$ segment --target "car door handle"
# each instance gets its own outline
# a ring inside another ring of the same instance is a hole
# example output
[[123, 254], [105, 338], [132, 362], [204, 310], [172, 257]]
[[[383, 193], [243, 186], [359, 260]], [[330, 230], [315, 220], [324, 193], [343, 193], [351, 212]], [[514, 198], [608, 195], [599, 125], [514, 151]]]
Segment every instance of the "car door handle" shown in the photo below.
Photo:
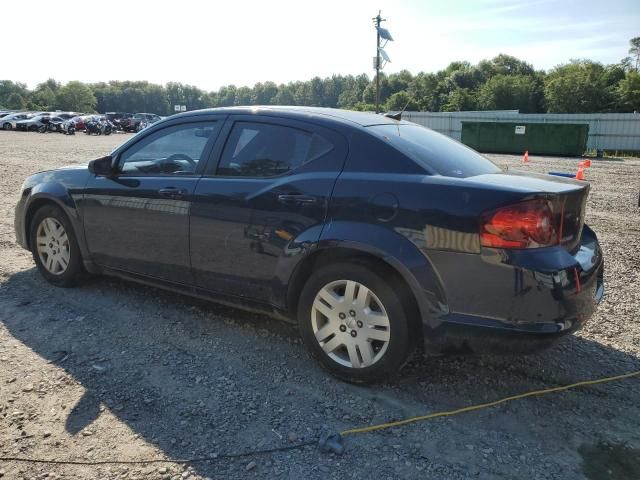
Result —
[[185, 195], [187, 194], [186, 190], [177, 188], [175, 187], [168, 187], [158, 190], [158, 194], [163, 197], [168, 198], [176, 199], [180, 198]]
[[317, 198], [313, 196], [306, 195], [300, 194], [282, 194], [278, 196], [279, 202], [287, 204], [312, 204], [317, 203]]

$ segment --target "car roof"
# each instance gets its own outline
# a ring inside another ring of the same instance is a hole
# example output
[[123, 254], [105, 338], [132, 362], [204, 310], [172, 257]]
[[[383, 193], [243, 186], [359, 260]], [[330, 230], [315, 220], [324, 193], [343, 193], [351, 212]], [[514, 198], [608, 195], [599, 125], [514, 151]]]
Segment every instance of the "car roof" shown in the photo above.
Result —
[[240, 106], [238, 107], [227, 107], [199, 110], [187, 112], [175, 115], [174, 117], [196, 115], [211, 113], [244, 114], [275, 114], [280, 117], [286, 117], [294, 119], [302, 119], [316, 116], [325, 120], [332, 120], [339, 123], [354, 124], [362, 127], [387, 124], [391, 125], [406, 124], [407, 122], [395, 120], [386, 116], [373, 113], [320, 107], [294, 106]]

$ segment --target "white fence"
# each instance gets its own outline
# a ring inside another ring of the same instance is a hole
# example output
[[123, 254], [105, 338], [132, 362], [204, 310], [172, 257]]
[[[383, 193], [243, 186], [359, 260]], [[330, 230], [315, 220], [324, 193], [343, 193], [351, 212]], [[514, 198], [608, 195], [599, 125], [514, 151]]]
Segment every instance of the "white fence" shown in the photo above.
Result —
[[543, 123], [568, 123], [589, 124], [589, 136], [587, 145], [588, 149], [595, 149], [627, 151], [640, 151], [640, 114], [628, 113], [584, 114], [521, 114], [514, 111], [494, 112], [407, 112], [403, 113], [403, 119], [423, 125], [460, 141], [461, 137], [461, 121], [468, 121]]

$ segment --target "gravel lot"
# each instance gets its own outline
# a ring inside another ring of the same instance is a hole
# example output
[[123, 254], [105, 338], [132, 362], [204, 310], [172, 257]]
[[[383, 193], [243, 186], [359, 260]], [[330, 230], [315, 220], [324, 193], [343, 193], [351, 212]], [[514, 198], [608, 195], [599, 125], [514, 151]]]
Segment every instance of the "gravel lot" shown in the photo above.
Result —
[[[0, 451], [0, 456], [94, 460], [198, 457], [285, 446], [317, 438], [323, 428], [332, 431], [475, 404], [527, 391], [640, 369], [640, 210], [637, 206], [640, 183], [640, 160], [594, 161], [586, 176], [592, 184], [586, 219], [599, 236], [605, 255], [606, 298], [586, 328], [544, 353], [524, 357], [467, 356], [415, 359], [399, 376], [383, 386], [359, 387], [339, 382], [326, 374], [309, 358], [293, 327], [268, 318], [110, 278], [95, 278], [80, 288], [65, 290], [48, 285], [37, 273], [29, 253], [13, 244], [13, 211], [23, 178], [34, 172], [103, 156], [127, 136], [93, 137], [0, 132]], [[187, 466], [172, 464], [79, 466], [0, 462], [0, 478], [164, 479], [203, 478], [374, 478], [495, 479], [640, 478], [640, 378], [595, 387], [522, 400], [480, 411], [347, 438], [345, 455], [322, 454], [315, 446], [281, 452], [192, 464]], [[526, 169], [538, 172], [575, 169], [578, 159], [532, 157]], [[501, 166], [521, 166], [519, 156], [490, 155]]]

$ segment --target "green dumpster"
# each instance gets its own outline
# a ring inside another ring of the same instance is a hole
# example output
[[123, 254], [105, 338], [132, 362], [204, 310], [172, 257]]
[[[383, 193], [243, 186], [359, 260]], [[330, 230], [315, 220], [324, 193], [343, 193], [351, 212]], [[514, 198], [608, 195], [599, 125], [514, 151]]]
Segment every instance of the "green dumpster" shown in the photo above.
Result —
[[470, 122], [462, 121], [462, 143], [480, 152], [509, 153], [522, 153], [527, 151], [531, 154], [578, 156], [582, 155], [586, 149], [589, 129], [588, 124], [538, 123]]

